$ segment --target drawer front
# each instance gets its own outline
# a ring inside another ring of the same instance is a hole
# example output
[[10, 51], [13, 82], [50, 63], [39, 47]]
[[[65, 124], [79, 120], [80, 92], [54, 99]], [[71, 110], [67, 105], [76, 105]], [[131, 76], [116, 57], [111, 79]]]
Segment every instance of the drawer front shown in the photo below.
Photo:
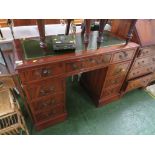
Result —
[[71, 62], [67, 62], [66, 65], [66, 72], [73, 72], [78, 71], [92, 67], [96, 67], [102, 65], [108, 65], [106, 64], [110, 63], [111, 58], [111, 54], [104, 54], [96, 56], [95, 56], [83, 59], [75, 60]]
[[108, 72], [108, 76], [119, 76], [126, 75], [126, 73], [128, 70], [130, 63], [131, 62], [126, 62], [124, 63], [114, 64], [109, 67]]
[[54, 118], [64, 113], [65, 111], [65, 107], [63, 106], [58, 106], [45, 112], [41, 112], [34, 115], [36, 122], [39, 122]]
[[3, 91], [8, 89], [11, 88], [15, 87], [13, 80], [11, 76], [0, 76], [0, 91]]
[[102, 93], [102, 98], [107, 98], [111, 96], [118, 95], [120, 91], [121, 87], [122, 86], [116, 86], [118, 87], [108, 89], [104, 89]]
[[133, 80], [129, 81], [127, 86], [126, 91], [128, 91], [138, 88], [147, 86], [147, 85], [150, 81], [152, 77], [152, 75], [150, 73], [149, 75]]
[[58, 75], [63, 74], [65, 70], [64, 68], [64, 64], [62, 63], [58, 63], [56, 64], [46, 65], [39, 67], [37, 67], [23, 71], [19, 72], [20, 78], [23, 83], [26, 82], [34, 81], [37, 80], [41, 80], [45, 78], [54, 76]]
[[135, 68], [146, 66], [149, 64], [151, 64], [155, 63], [155, 56], [151, 57], [149, 57], [137, 59], [135, 60], [134, 67]]
[[31, 102], [30, 105], [31, 103], [31, 108], [32, 108], [34, 112], [42, 111], [53, 108], [54, 106], [59, 105], [64, 105], [64, 93], [59, 93], [54, 95], [53, 95], [49, 97], [43, 98], [37, 101]]
[[123, 50], [118, 52], [114, 54], [112, 62], [120, 62], [126, 60], [132, 59], [133, 55], [134, 57], [135, 49], [131, 49], [133, 50], [125, 50], [127, 51]]
[[122, 77], [112, 78], [108, 78], [105, 83], [104, 87], [106, 88], [111, 87], [113, 87], [119, 84], [120, 85], [121, 85], [124, 79], [124, 76], [120, 76]]
[[136, 69], [132, 69], [130, 73], [129, 74], [128, 79], [130, 79], [140, 76], [153, 72], [154, 72], [155, 68], [155, 65], [150, 65], [148, 66]]
[[45, 97], [43, 96], [51, 95], [55, 93], [58, 93], [64, 91], [65, 82], [64, 79], [47, 79], [49, 80], [44, 80], [40, 82], [36, 82], [32, 84], [26, 85], [25, 84], [24, 89], [26, 93], [28, 99], [30, 100], [34, 100], [40, 97]]
[[140, 49], [139, 56], [140, 57], [150, 56], [154, 54], [155, 54], [155, 46], [150, 46], [152, 47], [146, 47], [142, 49]]
[[155, 81], [155, 72], [153, 73], [152, 74], [151, 81], [149, 82]]

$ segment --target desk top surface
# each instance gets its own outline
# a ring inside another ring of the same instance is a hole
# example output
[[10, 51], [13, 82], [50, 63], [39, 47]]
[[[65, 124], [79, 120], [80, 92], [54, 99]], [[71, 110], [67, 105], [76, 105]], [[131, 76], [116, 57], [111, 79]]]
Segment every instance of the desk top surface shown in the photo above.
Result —
[[15, 64], [15, 68], [18, 69], [25, 67], [32, 67], [38, 65], [47, 64], [53, 62], [57, 62], [75, 59], [76, 58], [81, 58], [87, 56], [91, 56], [96, 55], [102, 53], [106, 53], [110, 51], [133, 48], [134, 47], [138, 47], [138, 44], [131, 42], [127, 45], [125, 45], [125, 40], [119, 39], [121, 38], [116, 37], [109, 32], [104, 32], [104, 42], [100, 44], [99, 48], [98, 49], [97, 39], [98, 33], [97, 31], [93, 31], [90, 36], [90, 40], [86, 51], [85, 46], [83, 42], [81, 35], [79, 34], [76, 35], [76, 48], [75, 52], [54, 52], [52, 49], [51, 36], [46, 37], [46, 42], [48, 47], [49, 53], [49, 55], [44, 55], [44, 49], [41, 49], [39, 45], [39, 38], [29, 38], [24, 40], [20, 39], [14, 41], [15, 48], [14, 53], [15, 51], [15, 61], [22, 62], [21, 64]]
[[[56, 51], [58, 52], [53, 51], [52, 44], [52, 37], [50, 36], [46, 38], [47, 48], [46, 50], [40, 48], [39, 42], [39, 38], [29, 39], [24, 40], [20, 40], [21, 42], [24, 53], [24, 59], [26, 60], [30, 59], [34, 59], [43, 57], [59, 55], [62, 55], [66, 53], [68, 53], [71, 51]], [[110, 34], [107, 30], [103, 35], [104, 37], [104, 42], [100, 44], [100, 48], [108, 46], [116, 45], [120, 44], [124, 44], [125, 42], [125, 40], [123, 40]], [[88, 50], [97, 50], [98, 46], [97, 41], [98, 32], [96, 31], [95, 31], [91, 33], [89, 43], [87, 49]], [[75, 38], [76, 42], [76, 51], [75, 49], [74, 53], [77, 53], [85, 50], [85, 44], [83, 43], [83, 39], [80, 34], [77, 34]], [[45, 51], [47, 51], [45, 52], [49, 54], [45, 54], [44, 50]]]

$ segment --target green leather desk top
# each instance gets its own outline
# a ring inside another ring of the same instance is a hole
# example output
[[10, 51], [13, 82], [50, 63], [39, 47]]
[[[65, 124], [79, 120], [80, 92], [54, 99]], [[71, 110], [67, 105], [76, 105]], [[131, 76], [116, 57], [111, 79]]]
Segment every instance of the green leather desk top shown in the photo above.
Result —
[[[45, 50], [41, 48], [40, 47], [39, 42], [39, 38], [35, 38], [29, 39], [21, 40], [22, 46], [23, 46], [24, 56], [26, 60], [30, 59], [34, 59], [42, 57], [49, 56], [62, 55], [64, 52], [65, 51], [61, 51], [55, 52], [52, 50], [52, 41], [51, 36], [47, 36], [49, 37], [46, 37], [47, 48], [48, 54], [45, 54]], [[105, 31], [104, 34], [104, 42], [100, 44], [100, 48], [103, 47], [115, 45], [120, 44], [124, 44], [125, 42], [125, 40], [123, 40], [114, 36], [109, 33], [111, 32]], [[95, 31], [91, 33], [89, 43], [87, 49], [88, 50], [96, 50], [98, 46], [97, 43], [98, 32], [96, 31]], [[82, 39], [81, 34], [77, 34], [76, 37], [76, 50], [74, 52], [84, 51], [85, 50], [85, 46]], [[66, 53], [66, 50], [65, 52]]]

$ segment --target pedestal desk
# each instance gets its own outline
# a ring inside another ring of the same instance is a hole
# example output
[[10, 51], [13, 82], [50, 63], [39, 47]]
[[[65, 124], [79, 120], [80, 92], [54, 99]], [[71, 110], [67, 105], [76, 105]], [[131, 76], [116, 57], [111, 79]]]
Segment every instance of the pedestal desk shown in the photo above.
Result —
[[95, 31], [91, 33], [90, 39], [87, 50], [85, 49], [85, 45], [83, 44], [83, 40], [80, 34], [76, 34], [76, 45], [77, 47], [75, 52], [66, 52], [62, 53], [52, 51], [51, 42], [51, 36], [46, 37], [46, 41], [48, 49], [48, 54], [45, 54], [44, 50], [40, 48], [39, 43], [39, 38], [33, 38], [17, 40], [14, 41], [14, 49], [13, 53], [12, 62], [17, 73], [23, 94], [22, 95], [26, 102], [25, 101], [26, 106], [29, 111], [35, 126], [37, 130], [40, 130], [51, 125], [65, 120], [67, 115], [67, 111], [65, 102], [66, 90], [66, 77], [82, 73], [82, 75], [80, 79], [80, 83], [94, 100], [95, 105], [98, 107], [106, 104], [112, 101], [120, 98], [122, 93], [121, 90], [123, 84], [128, 74], [129, 69], [138, 48], [138, 44], [130, 42], [125, 46], [125, 40], [119, 38], [114, 36], [109, 32], [104, 32], [104, 42], [98, 46], [96, 40], [99, 33]]

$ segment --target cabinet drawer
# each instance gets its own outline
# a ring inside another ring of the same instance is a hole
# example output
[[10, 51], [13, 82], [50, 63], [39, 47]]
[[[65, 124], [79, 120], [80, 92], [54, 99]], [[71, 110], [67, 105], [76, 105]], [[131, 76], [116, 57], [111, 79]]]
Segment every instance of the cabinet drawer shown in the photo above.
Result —
[[64, 105], [64, 93], [57, 93], [57, 94], [44, 98], [40, 99], [37, 101], [31, 102], [30, 105], [31, 103], [31, 108], [32, 108], [34, 112], [42, 111], [45, 110], [50, 109], [57, 105]]
[[102, 98], [107, 98], [111, 96], [118, 95], [120, 91], [121, 87], [122, 86], [116, 86], [118, 87], [108, 89], [104, 89], [102, 93]]
[[54, 76], [64, 73], [64, 64], [62, 63], [56, 63], [58, 64], [43, 65], [45, 66], [37, 67], [33, 68], [22, 71], [19, 72], [20, 78], [23, 83], [26, 82], [34, 81], [37, 80], [41, 80], [45, 78]]
[[0, 91], [2, 91], [15, 87], [13, 80], [11, 76], [0, 76]]
[[125, 77], [123, 76], [115, 78], [108, 78], [105, 83], [104, 87], [106, 88], [111, 87], [113, 87], [119, 84], [120, 85], [121, 85]]
[[152, 72], [151, 82], [154, 81], [155, 81], [155, 71], [153, 74]]
[[117, 76], [126, 75], [126, 73], [128, 70], [130, 63], [131, 62], [126, 62], [124, 63], [114, 64], [109, 67], [108, 72], [108, 76]]
[[138, 78], [134, 80], [129, 81], [127, 85], [126, 91], [128, 91], [138, 88], [147, 86], [147, 85], [150, 81], [152, 77], [152, 76], [150, 73], [149, 75], [141, 77], [142, 78]]
[[136, 77], [140, 76], [153, 72], [155, 69], [155, 65], [150, 65], [148, 66], [136, 69], [132, 69], [129, 74], [128, 79], [136, 78]]
[[54, 118], [64, 113], [65, 111], [65, 107], [63, 106], [56, 106], [56, 107], [45, 112], [41, 112], [34, 115], [36, 122], [39, 122]]
[[110, 63], [111, 58], [111, 54], [101, 54], [103, 55], [99, 55], [91, 57], [80, 59], [69, 62], [66, 63], [66, 72], [73, 72], [82, 70], [92, 67], [96, 67], [102, 65], [108, 65], [106, 64]]
[[138, 56], [141, 57], [150, 56], [154, 54], [155, 50], [155, 46], [150, 46], [152, 47], [145, 47], [141, 49], [140, 50], [140, 51]]
[[65, 83], [64, 79], [55, 79], [51, 78], [53, 79], [44, 80], [40, 82], [35, 82], [31, 84], [27, 85], [24, 86], [24, 89], [26, 93], [28, 99], [30, 100], [34, 100], [40, 97], [41, 97], [54, 94], [54, 93], [58, 93], [64, 91]]
[[149, 64], [151, 64], [155, 63], [155, 56], [151, 57], [149, 57], [137, 59], [135, 60], [134, 67], [135, 68], [146, 66]]
[[134, 57], [135, 49], [131, 49], [133, 50], [124, 50], [117, 52], [114, 54], [112, 62], [118, 62], [126, 60], [132, 59], [133, 55]]

